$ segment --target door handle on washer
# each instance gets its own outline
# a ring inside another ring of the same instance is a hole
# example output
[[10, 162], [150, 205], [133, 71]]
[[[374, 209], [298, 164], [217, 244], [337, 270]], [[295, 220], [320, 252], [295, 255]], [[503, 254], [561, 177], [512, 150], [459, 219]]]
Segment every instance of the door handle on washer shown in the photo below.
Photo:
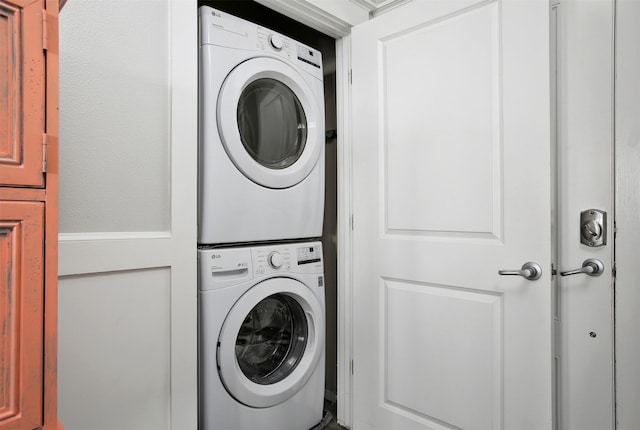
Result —
[[598, 259], [591, 258], [584, 261], [581, 268], [560, 273], [561, 276], [568, 276], [578, 274], [586, 274], [589, 276], [600, 276], [604, 271], [604, 264]]
[[536, 280], [540, 278], [542, 273], [542, 269], [537, 263], [531, 262], [526, 262], [520, 270], [499, 270], [498, 273], [500, 275], [508, 275], [521, 276], [528, 280]]

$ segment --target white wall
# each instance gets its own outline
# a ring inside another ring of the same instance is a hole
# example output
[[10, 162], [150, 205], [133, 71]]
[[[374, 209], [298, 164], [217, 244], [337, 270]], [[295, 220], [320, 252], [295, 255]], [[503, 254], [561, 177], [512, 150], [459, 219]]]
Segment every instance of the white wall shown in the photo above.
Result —
[[197, 425], [196, 257], [197, 49], [197, 6], [195, 0], [104, 0], [67, 2], [60, 18], [60, 121], [61, 137], [59, 335], [59, 415], [67, 430], [94, 430], [195, 429]]

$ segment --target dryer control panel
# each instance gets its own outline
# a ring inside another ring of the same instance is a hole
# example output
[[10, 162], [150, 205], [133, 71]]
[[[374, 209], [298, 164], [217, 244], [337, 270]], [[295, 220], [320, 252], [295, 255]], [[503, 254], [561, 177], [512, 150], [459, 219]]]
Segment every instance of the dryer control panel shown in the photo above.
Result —
[[260, 52], [285, 59], [289, 61], [298, 63], [298, 66], [319, 79], [323, 78], [321, 53], [317, 50], [272, 30], [207, 6], [203, 6], [199, 8], [200, 22], [200, 45], [212, 45]]

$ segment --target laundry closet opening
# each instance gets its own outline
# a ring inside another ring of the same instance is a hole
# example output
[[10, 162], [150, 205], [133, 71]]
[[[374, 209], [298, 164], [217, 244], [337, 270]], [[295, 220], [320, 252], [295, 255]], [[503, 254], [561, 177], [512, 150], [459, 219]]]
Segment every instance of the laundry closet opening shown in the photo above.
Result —
[[337, 390], [337, 194], [337, 152], [336, 75], [336, 60], [335, 39], [253, 1], [232, 1], [198, 0], [198, 7], [206, 5], [276, 31], [321, 51], [324, 77], [325, 125], [325, 196], [323, 233], [321, 238], [324, 255], [324, 268], [326, 299], [326, 368], [325, 397], [334, 402]]

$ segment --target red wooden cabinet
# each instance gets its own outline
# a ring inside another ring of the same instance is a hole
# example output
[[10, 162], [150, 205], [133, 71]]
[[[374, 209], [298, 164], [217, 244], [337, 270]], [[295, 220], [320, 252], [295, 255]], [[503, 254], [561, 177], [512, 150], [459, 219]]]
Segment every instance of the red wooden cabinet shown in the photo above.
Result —
[[43, 31], [45, 27], [46, 17], [43, 0], [1, 0], [0, 5], [0, 72], [1, 85], [0, 98], [0, 185], [42, 187], [44, 183], [43, 166], [43, 152], [45, 137], [45, 66], [44, 45], [47, 39]]
[[0, 0], [0, 430], [62, 429], [57, 419], [57, 303], [58, 163], [58, 0]]
[[32, 429], [42, 427], [43, 368], [44, 264], [44, 223], [44, 206], [43, 202], [0, 201], [0, 272], [2, 276], [0, 294], [0, 316], [2, 335], [0, 342], [0, 424], [0, 428]]

